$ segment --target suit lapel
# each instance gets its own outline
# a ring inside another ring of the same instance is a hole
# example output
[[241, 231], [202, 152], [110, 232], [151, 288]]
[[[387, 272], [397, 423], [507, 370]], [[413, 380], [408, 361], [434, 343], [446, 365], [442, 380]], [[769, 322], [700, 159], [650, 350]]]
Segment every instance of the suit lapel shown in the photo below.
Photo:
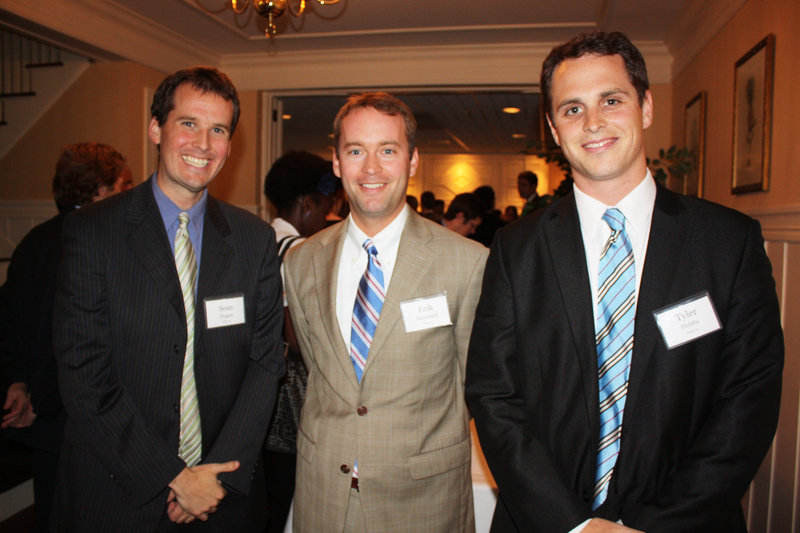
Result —
[[142, 270], [152, 277], [155, 283], [163, 288], [163, 292], [180, 317], [185, 323], [185, 313], [182, 295], [175, 265], [174, 259], [161, 216], [152, 191], [152, 185], [149, 180], [134, 190], [126, 217], [129, 229], [126, 238], [126, 242], [133, 252], [134, 256], [142, 263]]
[[[571, 193], [555, 206], [544, 226], [546, 244], [553, 259], [558, 286], [567, 314], [567, 320], [565, 326], [570, 328], [578, 360], [586, 404], [588, 418], [592, 424], [593, 433], [597, 433], [598, 390], [596, 354], [591, 292], [586, 264], [586, 256], [574, 197]], [[563, 364], [573, 364], [566, 360]]]
[[312, 260], [318, 305], [323, 327], [342, 370], [354, 391], [359, 390], [359, 384], [345, 343], [342, 337], [336, 312], [336, 303], [339, 265], [344, 241], [347, 231], [349, 220], [333, 227], [327, 234], [323, 236], [322, 245], [314, 254]]
[[675, 193], [659, 186], [654, 207], [645, 261], [637, 304], [634, 339], [634, 349], [629, 382], [628, 399], [626, 403], [626, 417], [633, 417], [648, 365], [660, 342], [659, 334], [652, 311], [671, 303], [667, 301], [673, 284], [678, 280], [674, 275], [681, 257], [683, 248], [689, 229], [679, 215], [685, 209]]
[[[204, 296], [216, 296], [221, 287], [225, 286], [224, 281], [234, 257], [234, 250], [226, 240], [231, 233], [230, 227], [217, 201], [208, 195], [203, 228], [201, 264], [199, 266], [199, 275], [195, 308], [195, 334], [198, 343], [201, 342], [205, 327], [205, 308], [203, 304]], [[203, 351], [196, 351], [197, 355]]]
[[430, 296], [418, 294], [417, 289], [422, 280], [427, 276], [436, 255], [435, 251], [427, 247], [426, 243], [432, 239], [432, 234], [425, 226], [425, 220], [413, 213], [409, 213], [399, 244], [395, 264], [384, 304], [370, 349], [365, 369], [365, 375], [380, 353], [382, 347], [396, 327], [398, 322], [401, 318], [400, 303], [409, 299], [420, 296]]

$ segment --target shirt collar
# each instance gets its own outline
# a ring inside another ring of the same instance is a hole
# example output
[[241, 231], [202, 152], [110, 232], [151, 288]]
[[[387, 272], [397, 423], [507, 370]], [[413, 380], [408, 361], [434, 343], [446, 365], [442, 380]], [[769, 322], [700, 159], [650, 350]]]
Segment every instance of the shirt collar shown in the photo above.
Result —
[[639, 184], [614, 206], [609, 206], [590, 196], [573, 184], [573, 190], [582, 230], [584, 235], [594, 235], [598, 225], [602, 223], [602, 217], [607, 209], [615, 207], [622, 212], [626, 220], [626, 230], [631, 229], [641, 235], [649, 231], [650, 223], [657, 190], [655, 182], [649, 169], [645, 177]]
[[[167, 197], [157, 184], [157, 171], [149, 178], [152, 183], [152, 190], [164, 224], [167, 229], [177, 222], [178, 216], [183, 210], [178, 207], [172, 200]], [[207, 198], [208, 193], [206, 189], [197, 203], [186, 211], [190, 219], [190, 224], [194, 227], [199, 235], [202, 229], [202, 220], [206, 210]]]
[[[390, 250], [395, 250], [394, 256], [409, 214], [409, 208], [406, 204], [399, 214], [383, 229], [371, 238], [378, 252], [380, 258], [384, 252], [391, 253]], [[347, 238], [360, 247], [368, 237], [357, 225], [349, 214], [348, 223]]]

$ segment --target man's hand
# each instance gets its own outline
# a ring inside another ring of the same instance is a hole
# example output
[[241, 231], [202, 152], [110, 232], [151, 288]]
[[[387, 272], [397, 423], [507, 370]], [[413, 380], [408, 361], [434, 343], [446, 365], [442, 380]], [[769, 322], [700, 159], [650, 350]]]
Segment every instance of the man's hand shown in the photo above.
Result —
[[[171, 491], [168, 500], [168, 515], [170, 519], [177, 522], [182, 519], [187, 523], [191, 520], [184, 515], [187, 514], [206, 522], [209, 514], [216, 512], [218, 504], [227, 494], [217, 478], [218, 473], [236, 471], [241, 464], [237, 461], [231, 461], [224, 463], [201, 464], [194, 467], [185, 467], [169, 485]], [[178, 509], [172, 504], [176, 502]]]
[[3, 409], [10, 411], [4, 415], [0, 424], [0, 428], [22, 428], [30, 426], [36, 418], [27, 389], [27, 385], [21, 381], [10, 384], [7, 394]]
[[581, 533], [644, 533], [642, 532], [625, 526], [620, 524], [603, 519], [595, 518], [588, 523]]

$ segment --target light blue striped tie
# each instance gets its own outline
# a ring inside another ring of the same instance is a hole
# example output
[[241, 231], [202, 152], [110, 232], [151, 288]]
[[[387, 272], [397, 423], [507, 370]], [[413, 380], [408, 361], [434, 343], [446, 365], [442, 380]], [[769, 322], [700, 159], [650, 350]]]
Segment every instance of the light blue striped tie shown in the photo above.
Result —
[[604, 212], [603, 219], [613, 231], [600, 256], [598, 279], [598, 313], [596, 323], [596, 344], [599, 386], [600, 432], [595, 479], [595, 488], [592, 509], [596, 509], [605, 501], [619, 451], [633, 345], [634, 321], [636, 307], [635, 292], [635, 267], [631, 243], [625, 230], [625, 217], [618, 209], [612, 208]]
[[378, 319], [382, 309], [385, 297], [384, 279], [382, 267], [377, 257], [378, 252], [371, 239], [367, 239], [362, 245], [368, 254], [368, 264], [359, 284], [354, 306], [351, 331], [351, 346], [350, 353], [357, 378], [361, 381], [371, 343], [377, 326]]
[[182, 377], [179, 446], [179, 456], [185, 461], [188, 466], [194, 466], [200, 462], [202, 449], [201, 426], [199, 407], [197, 397], [194, 370], [194, 348], [195, 288], [197, 272], [197, 266], [195, 254], [188, 233], [189, 215], [182, 211], [179, 215], [179, 227], [176, 233], [174, 245], [174, 252], [184, 303], [187, 327], [187, 339]]

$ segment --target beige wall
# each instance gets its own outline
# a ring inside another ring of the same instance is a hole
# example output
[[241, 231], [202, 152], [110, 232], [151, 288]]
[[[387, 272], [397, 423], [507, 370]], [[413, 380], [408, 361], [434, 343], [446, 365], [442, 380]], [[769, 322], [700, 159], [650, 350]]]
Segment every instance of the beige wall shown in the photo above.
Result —
[[[741, 9], [685, 69], [676, 76], [673, 84], [672, 137], [674, 144], [683, 145], [684, 107], [700, 90], [707, 91], [705, 188], [704, 197], [745, 211], [760, 207], [794, 204], [800, 202], [800, 181], [795, 176], [800, 164], [796, 127], [800, 112], [800, 100], [797, 96], [800, 79], [798, 56], [800, 50], [800, 3], [796, 0], [750, 0]], [[769, 191], [737, 195], [731, 195], [734, 63], [769, 33], [776, 34], [772, 140], [772, 166]]]
[[[0, 162], [0, 200], [51, 200], [51, 182], [56, 161], [63, 147], [71, 143], [89, 141], [106, 143], [120, 151], [127, 159], [136, 183], [143, 181], [156, 167], [155, 151], [146, 136], [146, 128], [149, 121], [149, 108], [153, 93], [165, 74], [128, 62], [94, 63], [31, 128]], [[258, 205], [260, 184], [256, 171], [258, 124], [259, 120], [258, 93], [253, 90], [240, 93], [242, 113], [239, 125], [234, 135], [232, 153], [224, 169], [212, 187], [212, 191], [217, 197], [244, 206]]]
[[51, 182], [56, 161], [64, 146], [77, 142], [100, 142], [111, 145], [126, 157], [138, 183], [145, 174], [144, 164], [145, 104], [145, 88], [154, 89], [163, 77], [161, 73], [127, 62], [93, 64], [31, 128], [0, 162], [0, 198], [7, 200], [52, 199]]

